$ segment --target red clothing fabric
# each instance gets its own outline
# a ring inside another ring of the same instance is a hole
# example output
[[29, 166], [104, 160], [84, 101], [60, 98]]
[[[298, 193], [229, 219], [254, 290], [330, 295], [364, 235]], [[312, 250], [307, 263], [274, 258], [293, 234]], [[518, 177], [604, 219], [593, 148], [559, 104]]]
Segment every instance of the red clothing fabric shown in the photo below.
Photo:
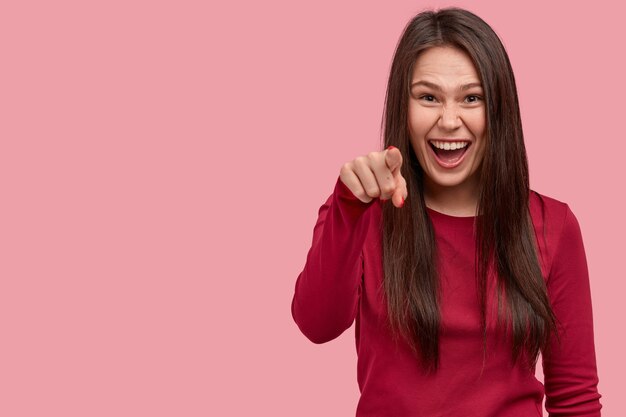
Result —
[[[403, 416], [454, 417], [521, 417], [542, 416], [542, 398], [546, 395], [546, 408], [551, 417], [572, 416], [598, 417], [601, 409], [594, 344], [591, 297], [586, 258], [579, 225], [568, 205], [532, 191], [530, 199], [531, 214], [540, 251], [540, 261], [554, 313], [562, 325], [560, 333], [562, 344], [558, 346], [554, 337], [550, 353], [542, 355], [545, 386], [519, 364], [512, 366], [510, 358], [512, 342], [495, 331], [494, 323], [488, 324], [487, 351], [483, 367], [482, 337], [474, 274], [474, 217], [455, 217], [428, 209], [442, 262], [439, 271], [442, 290], [440, 348], [440, 368], [434, 376], [422, 372], [419, 362], [404, 342], [395, 344], [386, 325], [386, 302], [384, 297], [381, 238], [382, 203], [378, 198], [364, 204], [338, 179], [333, 192], [319, 210], [312, 241], [303, 271], [298, 275], [291, 307], [292, 315], [302, 333], [314, 343], [324, 343], [335, 339], [356, 321], [357, 379], [361, 394], [356, 411], [357, 417]], [[491, 304], [488, 313], [498, 308]]]

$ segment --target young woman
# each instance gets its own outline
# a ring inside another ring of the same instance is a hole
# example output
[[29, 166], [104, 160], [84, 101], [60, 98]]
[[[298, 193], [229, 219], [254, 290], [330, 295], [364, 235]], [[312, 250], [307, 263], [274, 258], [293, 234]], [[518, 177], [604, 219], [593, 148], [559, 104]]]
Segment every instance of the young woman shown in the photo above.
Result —
[[[541, 416], [544, 395], [549, 416], [601, 416], [594, 344], [591, 297], [586, 259], [579, 225], [568, 205], [529, 189], [528, 170], [515, 82], [507, 53], [494, 31], [476, 15], [456, 7], [420, 13], [409, 22], [396, 48], [388, 84], [384, 116], [384, 148], [343, 164], [333, 192], [320, 209], [305, 267], [297, 279], [291, 310], [299, 329], [314, 343], [325, 343], [341, 335], [356, 319], [357, 377], [361, 393], [356, 416], [463, 416], [498, 417]], [[535, 367], [541, 352], [545, 386], [535, 378]]]

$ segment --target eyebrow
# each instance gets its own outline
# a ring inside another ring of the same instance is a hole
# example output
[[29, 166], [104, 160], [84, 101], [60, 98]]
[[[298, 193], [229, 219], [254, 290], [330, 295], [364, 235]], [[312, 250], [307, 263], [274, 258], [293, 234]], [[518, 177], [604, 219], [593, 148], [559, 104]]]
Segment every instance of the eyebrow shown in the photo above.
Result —
[[[411, 84], [411, 90], [415, 87], [419, 85], [423, 85], [431, 88], [438, 91], [442, 91], [442, 88], [438, 85], [425, 80], [421, 80]], [[481, 87], [482, 89], [482, 84], [479, 82], [473, 82], [471, 83], [465, 84], [461, 86], [460, 85], [460, 90], [464, 91], [473, 87]]]

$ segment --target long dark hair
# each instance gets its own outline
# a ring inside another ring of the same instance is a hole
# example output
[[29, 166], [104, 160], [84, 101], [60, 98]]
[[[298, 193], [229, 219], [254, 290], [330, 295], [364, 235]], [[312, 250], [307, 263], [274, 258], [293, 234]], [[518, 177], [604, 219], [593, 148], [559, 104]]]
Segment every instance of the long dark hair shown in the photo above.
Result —
[[[513, 345], [511, 360], [516, 363], [526, 351], [529, 369], [534, 369], [540, 350], [546, 348], [552, 331], [556, 333], [556, 318], [551, 308], [540, 266], [529, 208], [529, 190], [528, 167], [515, 81], [507, 53], [499, 38], [489, 25], [476, 15], [466, 10], [453, 7], [437, 10], [422, 11], [407, 24], [396, 48], [388, 81], [383, 118], [383, 147], [397, 146], [406, 159], [400, 171], [407, 181], [408, 197], [403, 209], [398, 209], [389, 204], [383, 206], [382, 235], [384, 282], [389, 322], [395, 338], [402, 335], [416, 354], [421, 354], [426, 371], [437, 371], [439, 364], [439, 335], [440, 319], [436, 248], [433, 227], [427, 212], [423, 192], [423, 172], [410, 143], [407, 114], [411, 77], [416, 60], [421, 52], [434, 46], [453, 46], [467, 53], [473, 62], [481, 79], [486, 99], [486, 147], [480, 171], [480, 181], [476, 221], [476, 275], [483, 335], [483, 354], [486, 350], [486, 308], [487, 276], [497, 276], [498, 326], [512, 329]], [[505, 318], [502, 322], [501, 297], [504, 301]]]

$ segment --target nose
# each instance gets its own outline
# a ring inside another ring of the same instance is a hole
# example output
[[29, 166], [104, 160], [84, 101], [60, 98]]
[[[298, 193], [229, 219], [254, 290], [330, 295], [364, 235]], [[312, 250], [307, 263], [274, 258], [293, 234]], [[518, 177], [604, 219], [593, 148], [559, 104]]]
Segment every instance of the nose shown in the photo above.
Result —
[[442, 111], [438, 122], [441, 129], [453, 130], [461, 126], [462, 123], [458, 109], [453, 105], [442, 106]]

